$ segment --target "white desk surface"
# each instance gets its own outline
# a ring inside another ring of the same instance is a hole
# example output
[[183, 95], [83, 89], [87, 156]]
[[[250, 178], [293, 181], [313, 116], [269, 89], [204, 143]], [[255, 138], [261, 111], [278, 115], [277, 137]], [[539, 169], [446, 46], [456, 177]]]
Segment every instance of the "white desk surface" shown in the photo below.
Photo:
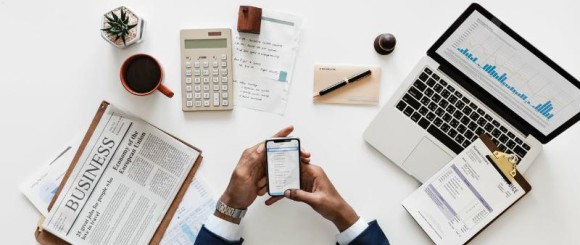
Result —
[[[0, 154], [0, 234], [12, 244], [35, 244], [33, 233], [39, 214], [17, 189], [23, 179], [39, 167], [77, 133], [86, 130], [100, 102], [106, 100], [127, 110], [201, 148], [205, 155], [201, 171], [218, 196], [222, 193], [243, 149], [269, 136], [285, 125], [295, 124], [295, 135], [301, 137], [303, 146], [313, 153], [312, 161], [323, 167], [342, 195], [367, 220], [377, 219], [393, 244], [431, 244], [430, 239], [402, 208], [401, 201], [419, 186], [417, 182], [364, 142], [361, 134], [379, 110], [380, 106], [367, 107], [316, 105], [311, 102], [313, 64], [320, 62], [377, 64], [382, 67], [381, 104], [385, 103], [411, 69], [431, 45], [468, 5], [467, 1], [304, 1], [227, 1], [223, 0], [201, 1], [54, 1], [0, 0], [0, 81], [1, 85]], [[179, 30], [184, 28], [223, 27], [236, 28], [238, 4], [246, 4], [295, 13], [304, 17], [304, 25], [286, 112], [283, 116], [237, 107], [232, 112], [208, 112], [182, 113], [180, 99]], [[472, 244], [579, 244], [580, 171], [578, 141], [580, 125], [576, 125], [544, 147], [543, 153], [525, 175], [533, 187], [533, 191], [477, 237]], [[577, 13], [580, 3], [576, 1], [494, 1], [482, 3], [485, 7], [576, 77], [580, 77], [580, 17]], [[267, 208], [263, 197], [257, 199], [243, 222], [243, 236], [248, 244], [334, 244], [337, 231], [332, 224], [304, 205], [286, 200]], [[166, 85], [177, 94], [172, 100], [158, 93], [145, 97], [136, 97], [125, 91], [119, 81], [118, 70], [122, 61], [130, 55], [142, 52], [151, 54], [159, 59], [166, 71]], [[123, 50], [112, 47], [100, 37], [99, 27], [103, 13], [122, 4], [128, 6], [146, 19], [144, 42]], [[383, 32], [395, 33], [398, 42], [396, 51], [389, 56], [378, 56], [371, 46], [375, 36]]]

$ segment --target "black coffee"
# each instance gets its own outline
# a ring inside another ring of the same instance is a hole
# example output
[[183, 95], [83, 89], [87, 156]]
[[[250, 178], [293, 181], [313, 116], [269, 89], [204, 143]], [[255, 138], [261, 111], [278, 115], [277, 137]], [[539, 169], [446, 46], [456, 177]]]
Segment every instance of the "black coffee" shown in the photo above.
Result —
[[126, 80], [127, 85], [134, 91], [138, 93], [146, 93], [152, 91], [157, 86], [161, 79], [161, 69], [158, 64], [154, 59], [144, 56], [146, 57], [140, 57], [133, 59], [129, 65], [128, 65], [124, 75]]

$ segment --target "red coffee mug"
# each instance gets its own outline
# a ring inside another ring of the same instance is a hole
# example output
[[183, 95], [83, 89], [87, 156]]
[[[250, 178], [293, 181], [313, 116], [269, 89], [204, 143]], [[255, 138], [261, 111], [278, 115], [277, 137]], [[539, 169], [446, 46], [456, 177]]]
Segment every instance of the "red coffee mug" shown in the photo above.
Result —
[[[162, 84], [163, 79], [164, 75], [163, 69], [160, 63], [153, 57], [149, 55], [145, 54], [136, 54], [131, 56], [124, 61], [120, 69], [120, 79], [123, 86], [126, 90], [132, 94], [139, 96], [143, 96], [148, 95], [158, 90], [169, 98], [173, 97], [174, 93], [168, 88]], [[154, 61], [158, 67], [160, 72], [159, 79], [157, 83], [154, 88], [149, 91], [145, 92], [139, 92], [135, 91], [128, 85], [127, 80], [126, 73], [129, 65], [135, 60], [139, 58], [145, 58], [143, 57], [149, 58]]]

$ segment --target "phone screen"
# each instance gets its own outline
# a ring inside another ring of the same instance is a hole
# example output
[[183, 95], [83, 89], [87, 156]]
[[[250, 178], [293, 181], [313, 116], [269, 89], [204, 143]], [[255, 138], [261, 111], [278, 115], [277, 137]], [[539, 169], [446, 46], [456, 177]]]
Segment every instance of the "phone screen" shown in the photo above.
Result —
[[268, 191], [271, 196], [280, 196], [284, 195], [284, 191], [288, 189], [300, 189], [300, 169], [299, 154], [300, 144], [299, 139], [293, 138], [286, 139], [274, 139], [266, 141], [268, 181]]

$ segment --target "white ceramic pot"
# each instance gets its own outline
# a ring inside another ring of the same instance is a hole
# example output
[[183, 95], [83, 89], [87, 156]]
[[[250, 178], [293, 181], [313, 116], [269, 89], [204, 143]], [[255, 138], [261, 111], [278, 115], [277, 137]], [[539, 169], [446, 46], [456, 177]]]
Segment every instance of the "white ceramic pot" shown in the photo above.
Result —
[[111, 13], [115, 13], [119, 18], [121, 9], [125, 12], [129, 19], [128, 21], [128, 25], [138, 24], [130, 30], [126, 38], [126, 42], [124, 44], [121, 38], [115, 40], [116, 36], [101, 30], [101, 36], [108, 42], [114, 46], [120, 48], [124, 48], [133, 44], [141, 42], [143, 39], [144, 24], [144, 20], [133, 11], [124, 6], [120, 6], [104, 14], [102, 20], [102, 25], [101, 29], [110, 27], [105, 16], [113, 18]]

